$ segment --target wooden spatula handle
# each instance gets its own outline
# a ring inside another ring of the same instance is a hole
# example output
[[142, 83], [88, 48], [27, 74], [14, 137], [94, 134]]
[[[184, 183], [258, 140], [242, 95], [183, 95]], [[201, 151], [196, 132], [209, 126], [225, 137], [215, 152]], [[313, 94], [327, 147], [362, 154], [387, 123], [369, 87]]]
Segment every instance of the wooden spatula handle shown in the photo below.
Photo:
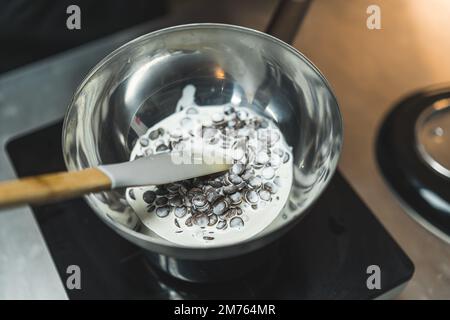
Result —
[[98, 169], [94, 168], [79, 171], [55, 173], [23, 178], [22, 179], [0, 182], [0, 208], [14, 206], [27, 203], [34, 204], [44, 203], [76, 197], [86, 193], [111, 189], [111, 182], [107, 175]]

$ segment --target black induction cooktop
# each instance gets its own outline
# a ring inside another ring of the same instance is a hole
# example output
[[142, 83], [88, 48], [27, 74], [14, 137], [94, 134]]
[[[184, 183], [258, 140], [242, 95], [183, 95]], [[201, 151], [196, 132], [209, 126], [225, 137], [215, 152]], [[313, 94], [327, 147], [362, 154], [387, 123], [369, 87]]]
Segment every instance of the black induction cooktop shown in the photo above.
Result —
[[[64, 284], [68, 276], [66, 272], [69, 265], [78, 265], [81, 269], [81, 289], [66, 290], [70, 299], [219, 299], [370, 299], [378, 297], [405, 283], [412, 277], [414, 266], [410, 260], [351, 188], [338, 171], [324, 193], [307, 216], [280, 240], [278, 256], [270, 260], [270, 264], [259, 267], [248, 275], [227, 283], [193, 284], [171, 278], [152, 267], [143, 251], [118, 235], [100, 220], [83, 199], [78, 199], [33, 207], [33, 212]], [[62, 158], [61, 139], [62, 122], [59, 122], [13, 140], [8, 144], [7, 149], [19, 176], [33, 175], [66, 169]], [[367, 267], [375, 264], [381, 268], [381, 289], [368, 290], [366, 282], [368, 277]]]

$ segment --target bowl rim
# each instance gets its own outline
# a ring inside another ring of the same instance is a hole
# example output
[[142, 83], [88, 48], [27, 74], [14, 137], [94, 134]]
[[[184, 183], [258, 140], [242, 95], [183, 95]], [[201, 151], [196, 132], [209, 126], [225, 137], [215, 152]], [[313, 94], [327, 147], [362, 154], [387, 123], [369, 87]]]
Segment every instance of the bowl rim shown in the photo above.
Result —
[[[180, 30], [193, 29], [215, 29], [232, 30], [252, 34], [273, 42], [296, 56], [310, 67], [316, 74], [320, 78], [335, 104], [338, 118], [338, 122], [341, 138], [334, 164], [332, 164], [331, 173], [324, 183], [322, 188], [315, 196], [307, 206], [297, 211], [295, 217], [291, 219], [288, 223], [280, 224], [268, 233], [261, 236], [262, 232], [248, 239], [235, 243], [224, 245], [210, 245], [206, 247], [181, 246], [163, 239], [153, 238], [129, 228], [113, 220], [103, 213], [98, 212], [99, 208], [91, 202], [91, 199], [86, 194], [84, 197], [93, 210], [105, 222], [115, 231], [123, 235], [129, 240], [130, 236], [151, 245], [153, 251], [171, 255], [172, 249], [178, 251], [174, 255], [179, 256], [183, 256], [195, 259], [189, 254], [193, 251], [212, 252], [219, 248], [231, 250], [239, 248], [238, 253], [227, 255], [233, 256], [252, 251], [263, 246], [263, 244], [255, 246], [253, 244], [266, 238], [272, 238], [274, 240], [286, 232], [304, 216], [320, 197], [327, 187], [335, 173], [340, 159], [344, 141], [343, 121], [338, 101], [331, 86], [320, 70], [302, 53], [294, 47], [275, 37], [266, 33], [250, 28], [236, 25], [220, 23], [192, 23], [173, 26], [150, 32], [133, 39], [120, 46], [107, 55], [92, 68], [91, 68], [75, 91], [64, 116], [62, 132], [62, 146], [64, 162], [68, 170], [73, 170], [69, 165], [69, 161], [64, 150], [66, 150], [64, 137], [67, 129], [68, 121], [68, 117], [74, 107], [74, 102], [97, 71], [102, 68], [117, 55], [132, 45], [158, 36]], [[182, 251], [187, 251], [184, 255]]]

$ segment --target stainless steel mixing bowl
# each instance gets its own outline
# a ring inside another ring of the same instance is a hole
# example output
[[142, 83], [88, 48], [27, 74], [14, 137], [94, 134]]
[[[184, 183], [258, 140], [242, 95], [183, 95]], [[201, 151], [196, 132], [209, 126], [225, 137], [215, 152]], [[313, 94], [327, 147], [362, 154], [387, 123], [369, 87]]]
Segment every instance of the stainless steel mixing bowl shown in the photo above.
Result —
[[342, 144], [342, 122], [337, 102], [326, 80], [315, 66], [298, 51], [280, 40], [261, 32], [237, 26], [218, 24], [193, 24], [172, 27], [142, 36], [124, 45], [103, 59], [86, 77], [76, 92], [65, 118], [63, 133], [63, 151], [68, 170], [74, 170], [127, 160], [136, 138], [160, 120], [174, 112], [176, 104], [184, 87], [189, 83], [196, 87], [196, 101], [199, 105], [222, 104], [230, 102], [250, 105], [275, 121], [294, 150], [294, 177], [287, 204], [274, 222], [258, 235], [246, 241], [227, 246], [203, 248], [180, 247], [159, 237], [140, 224], [125, 200], [123, 190], [87, 195], [86, 200], [99, 216], [113, 229], [125, 238], [150, 252], [153, 260], [161, 268], [182, 279], [199, 280], [185, 271], [181, 262], [236, 260], [272, 242], [296, 223], [319, 196], [331, 178], [336, 168]]

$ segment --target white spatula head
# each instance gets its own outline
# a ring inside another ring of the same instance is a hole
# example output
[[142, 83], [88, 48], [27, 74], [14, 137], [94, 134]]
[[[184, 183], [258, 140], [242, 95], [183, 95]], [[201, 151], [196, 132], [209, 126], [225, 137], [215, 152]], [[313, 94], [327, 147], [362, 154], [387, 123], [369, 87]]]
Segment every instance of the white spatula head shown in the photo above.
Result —
[[163, 153], [137, 159], [133, 161], [116, 164], [98, 166], [98, 168], [110, 178], [112, 187], [113, 188], [136, 186], [164, 184], [220, 172], [228, 170], [232, 164], [231, 157], [223, 151], [217, 148], [200, 147], [190, 150], [185, 150], [178, 152]]

